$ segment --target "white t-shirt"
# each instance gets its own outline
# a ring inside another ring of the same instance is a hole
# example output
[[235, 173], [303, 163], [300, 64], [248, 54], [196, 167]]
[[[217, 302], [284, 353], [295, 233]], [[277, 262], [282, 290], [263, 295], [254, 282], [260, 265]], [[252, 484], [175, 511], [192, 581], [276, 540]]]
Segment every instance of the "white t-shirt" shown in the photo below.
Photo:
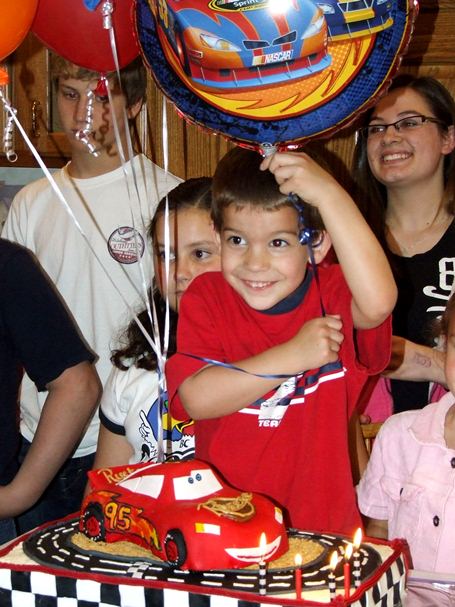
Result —
[[[131, 163], [103, 175], [86, 179], [72, 179], [65, 167], [52, 175], [76, 219], [71, 217], [46, 178], [28, 184], [15, 196], [1, 236], [26, 246], [34, 252], [65, 301], [87, 343], [98, 356], [97, 371], [104, 385], [111, 369], [110, 356], [112, 343], [131, 318], [131, 305], [135, 312], [143, 307], [146, 290], [151, 281], [152, 267], [146, 230], [158, 201], [181, 181], [167, 173], [140, 154]], [[25, 375], [21, 390], [21, 433], [31, 442], [36, 430], [46, 393], [38, 393], [34, 384]], [[75, 454], [78, 458], [96, 451], [99, 417], [95, 415]], [[79, 223], [86, 238], [79, 232], [75, 220]]]
[[167, 407], [167, 394], [166, 396], [160, 423], [160, 410], [158, 398], [158, 375], [156, 371], [149, 371], [132, 366], [126, 371], [122, 371], [117, 368], [113, 367], [105, 386], [101, 404], [101, 420], [105, 427], [116, 434], [124, 435], [134, 451], [129, 463], [157, 461], [158, 453], [158, 441], [159, 439], [166, 458], [187, 459], [194, 456], [194, 422], [179, 422], [170, 418]]

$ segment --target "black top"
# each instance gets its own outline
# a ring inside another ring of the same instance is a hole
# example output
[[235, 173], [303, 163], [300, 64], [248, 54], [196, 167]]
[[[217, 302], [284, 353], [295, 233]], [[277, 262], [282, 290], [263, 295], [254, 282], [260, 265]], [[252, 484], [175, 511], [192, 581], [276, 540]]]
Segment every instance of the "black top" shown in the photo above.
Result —
[[[441, 315], [445, 308], [454, 283], [455, 265], [455, 221], [453, 221], [438, 243], [429, 251], [412, 257], [392, 256], [392, 264], [398, 288], [398, 299], [393, 314], [393, 334], [423, 345], [434, 346], [433, 326], [435, 319]], [[413, 382], [394, 380], [392, 384], [392, 393], [394, 404], [394, 412], [422, 408], [428, 401], [429, 382]]]
[[39, 390], [44, 391], [48, 383], [60, 376], [64, 370], [85, 360], [92, 361], [95, 357], [85, 346], [58, 295], [30, 252], [16, 244], [0, 238], [0, 484], [6, 484], [11, 480], [17, 469], [15, 458], [19, 440], [17, 398], [23, 367]]

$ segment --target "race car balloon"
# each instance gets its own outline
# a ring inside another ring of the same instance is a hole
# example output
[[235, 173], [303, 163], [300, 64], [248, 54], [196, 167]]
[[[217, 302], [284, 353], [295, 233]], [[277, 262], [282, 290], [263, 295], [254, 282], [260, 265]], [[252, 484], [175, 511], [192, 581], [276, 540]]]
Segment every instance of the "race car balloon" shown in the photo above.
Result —
[[253, 10], [240, 11], [233, 2], [219, 2], [206, 5], [202, 2], [196, 7], [193, 1], [177, 0], [160, 1], [150, 0], [150, 6], [157, 20], [159, 40], [169, 61], [176, 57], [184, 72], [203, 88], [214, 90], [221, 89], [263, 87], [306, 77], [327, 68], [331, 61], [327, 51], [327, 26], [322, 9], [317, 8], [310, 0], [297, 0], [291, 4], [285, 18], [281, 12], [270, 11], [267, 4], [262, 3]]
[[261, 150], [268, 144], [278, 149], [294, 149], [304, 145], [310, 138], [326, 137], [353, 121], [384, 92], [397, 70], [409, 41], [418, 8], [418, 0], [205, 0], [135, 0], [137, 33], [142, 56], [157, 84], [183, 117], [192, 123], [224, 136], [239, 144]]

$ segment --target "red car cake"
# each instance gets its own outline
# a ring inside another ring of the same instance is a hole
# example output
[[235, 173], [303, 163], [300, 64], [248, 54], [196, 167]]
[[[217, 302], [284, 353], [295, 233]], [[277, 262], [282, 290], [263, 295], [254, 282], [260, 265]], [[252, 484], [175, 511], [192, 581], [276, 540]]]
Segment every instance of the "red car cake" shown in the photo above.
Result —
[[[92, 490], [86, 497], [82, 505], [79, 524], [80, 531], [94, 541], [112, 542], [127, 541], [150, 550], [152, 554], [174, 566], [184, 569], [199, 570], [240, 568], [277, 557], [288, 550], [288, 540], [281, 509], [264, 496], [248, 492], [241, 492], [227, 485], [207, 463], [196, 460], [158, 464], [143, 464], [91, 471], [89, 475]], [[260, 541], [264, 532], [266, 541]]]

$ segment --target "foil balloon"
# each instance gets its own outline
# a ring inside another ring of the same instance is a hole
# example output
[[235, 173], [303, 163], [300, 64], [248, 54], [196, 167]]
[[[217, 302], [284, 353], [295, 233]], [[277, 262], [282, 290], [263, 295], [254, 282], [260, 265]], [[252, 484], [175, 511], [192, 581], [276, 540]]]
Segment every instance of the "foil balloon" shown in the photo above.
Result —
[[133, 21], [133, 0], [103, 0], [39, 0], [38, 8], [31, 29], [44, 45], [73, 63], [91, 70], [101, 72], [108, 72], [116, 69], [110, 38], [109, 30], [104, 27], [105, 22], [104, 11], [107, 5], [112, 9], [112, 26], [115, 37], [115, 44], [120, 68], [125, 66], [139, 55], [139, 49], [134, 32]]
[[0, 60], [4, 59], [18, 47], [29, 31], [37, 9], [38, 0], [20, 0], [20, 3], [16, 0], [2, 0], [0, 3]]
[[354, 2], [340, 2], [336, 0], [136, 0], [136, 27], [141, 53], [157, 84], [187, 120], [249, 147], [260, 148], [265, 142], [281, 149], [297, 148], [312, 138], [330, 135], [356, 118], [389, 85], [407, 47], [418, 10], [417, 0], [358, 0]]

